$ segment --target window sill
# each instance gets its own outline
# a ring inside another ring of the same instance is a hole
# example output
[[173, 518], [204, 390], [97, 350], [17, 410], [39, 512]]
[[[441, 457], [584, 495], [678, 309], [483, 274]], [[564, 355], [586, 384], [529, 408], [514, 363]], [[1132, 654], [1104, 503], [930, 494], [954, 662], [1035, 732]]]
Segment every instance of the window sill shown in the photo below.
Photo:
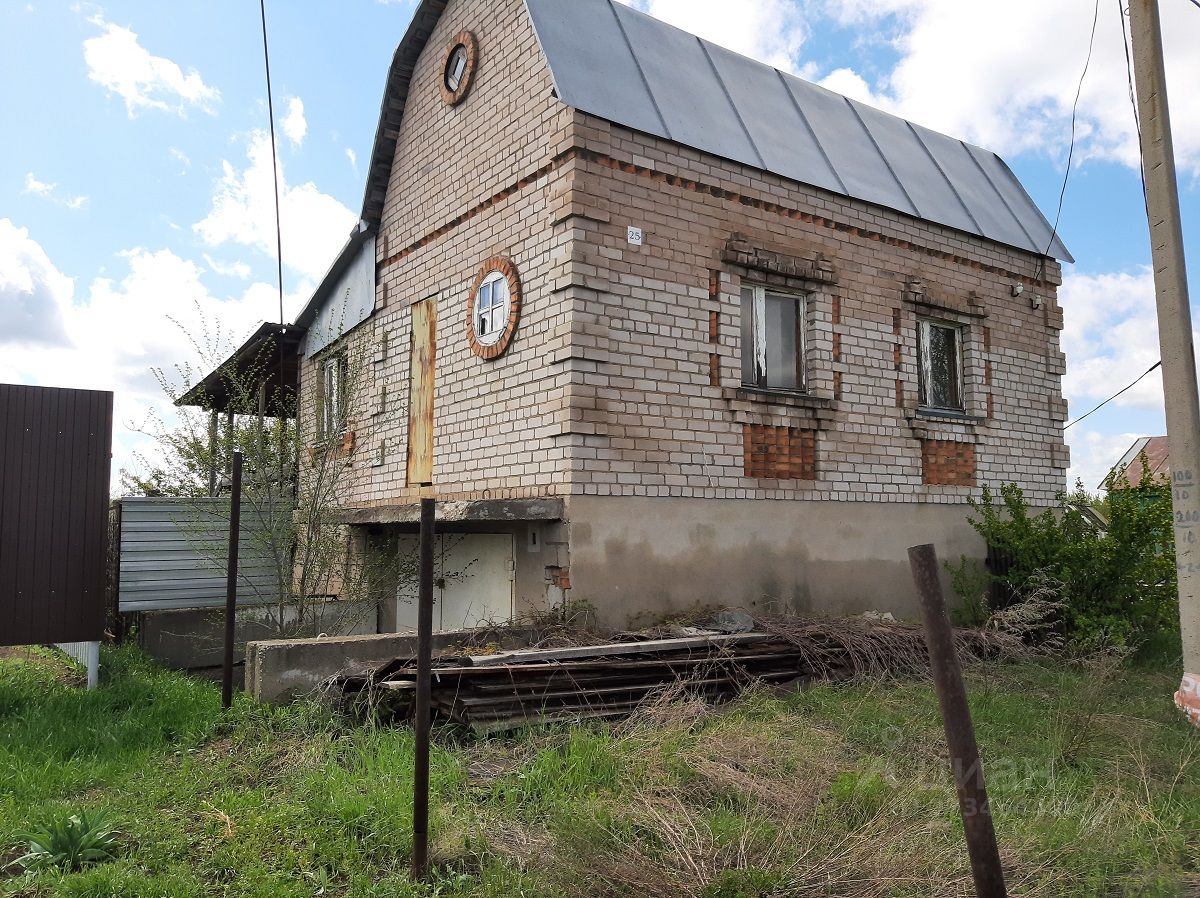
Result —
[[917, 409], [916, 414], [917, 418], [929, 421], [938, 422], [938, 421], [957, 424], [976, 425], [983, 424], [987, 420], [982, 417], [971, 415], [963, 411], [948, 409], [922, 407]]
[[831, 407], [833, 400], [798, 391], [777, 390], [743, 386], [735, 388], [726, 388], [723, 392], [728, 399], [801, 408], [810, 408], [814, 409]]

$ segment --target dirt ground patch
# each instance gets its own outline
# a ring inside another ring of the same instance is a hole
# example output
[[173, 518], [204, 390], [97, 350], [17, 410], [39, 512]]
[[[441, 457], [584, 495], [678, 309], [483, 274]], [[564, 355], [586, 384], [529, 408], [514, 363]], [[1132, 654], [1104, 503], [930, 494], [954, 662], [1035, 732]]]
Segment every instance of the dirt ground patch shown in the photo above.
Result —
[[41, 646], [17, 646], [15, 647], [0, 647], [0, 663], [13, 662], [30, 666], [48, 674], [59, 684], [74, 688], [86, 687], [87, 679], [86, 674], [75, 664], [56, 650]]

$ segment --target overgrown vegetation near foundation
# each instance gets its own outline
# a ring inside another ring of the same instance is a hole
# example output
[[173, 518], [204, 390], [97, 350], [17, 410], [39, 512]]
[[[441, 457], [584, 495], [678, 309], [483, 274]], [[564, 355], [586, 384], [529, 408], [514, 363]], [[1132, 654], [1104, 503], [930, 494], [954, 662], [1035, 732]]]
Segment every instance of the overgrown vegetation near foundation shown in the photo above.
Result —
[[[962, 603], [963, 623], [981, 623], [992, 612], [983, 597], [997, 594], [992, 585], [999, 584], [1006, 603], [1016, 604], [1035, 596], [1040, 603], [1053, 602], [1058, 607], [1056, 634], [1075, 648], [1090, 652], [1106, 646], [1136, 647], [1178, 643], [1178, 607], [1170, 485], [1152, 474], [1143, 454], [1140, 478], [1129, 472], [1129, 481], [1137, 486], [1110, 489], [1098, 508], [1108, 523], [1101, 529], [1082, 513], [1090, 498], [1081, 492], [1060, 495], [1057, 506], [1039, 512], [1031, 508], [1017, 484], [1004, 484], [996, 494], [985, 486], [981, 500], [969, 499], [974, 515], [969, 521], [982, 538], [1012, 564], [1006, 572], [993, 577], [968, 558], [950, 566]], [[1109, 477], [1109, 487], [1126, 479], [1123, 471]]]
[[[240, 703], [224, 718], [214, 687], [156, 669], [131, 650], [104, 652], [105, 686], [96, 693], [81, 692], [41, 655], [0, 658], [0, 864], [25, 852], [17, 833], [83, 809], [107, 814], [118, 835], [117, 859], [76, 872], [0, 873], [0, 895], [146, 898], [204, 896], [442, 896], [962, 896], [972, 893], [933, 690], [913, 681], [824, 686], [787, 694], [756, 693], [716, 710], [675, 694], [621, 725], [551, 729], [468, 744], [442, 733], [433, 754], [434, 838], [439, 873], [432, 885], [416, 886], [406, 876], [411, 804], [411, 734], [403, 729], [356, 727], [313, 705], [274, 709]], [[1184, 896], [1200, 882], [1200, 741], [1170, 706], [1175, 671], [1139, 668], [1109, 657], [1069, 666], [974, 664], [969, 684], [1013, 896]]]

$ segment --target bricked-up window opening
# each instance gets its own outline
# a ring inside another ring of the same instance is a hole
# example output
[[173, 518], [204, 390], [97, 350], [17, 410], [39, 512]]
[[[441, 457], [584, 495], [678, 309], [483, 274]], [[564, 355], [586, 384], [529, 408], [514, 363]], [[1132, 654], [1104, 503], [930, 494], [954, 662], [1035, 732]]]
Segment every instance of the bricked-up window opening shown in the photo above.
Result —
[[805, 387], [804, 357], [805, 353], [805, 297], [777, 292], [758, 286], [744, 286], [741, 292], [742, 381], [744, 385], [764, 389], [788, 391], [803, 391]]
[[962, 328], [957, 325], [926, 319], [918, 319], [919, 389], [920, 404], [925, 408], [963, 411], [962, 342]]
[[338, 354], [326, 360], [322, 366], [322, 407], [321, 424], [322, 434], [327, 437], [337, 437], [344, 433], [346, 426], [346, 384], [347, 360], [345, 355]]
[[511, 297], [507, 279], [503, 273], [497, 271], [488, 275], [479, 287], [475, 310], [476, 317], [475, 326], [476, 339], [482, 346], [494, 346], [504, 333], [508, 325], [511, 308]]
[[745, 424], [743, 428], [744, 472], [747, 478], [791, 480], [816, 480], [815, 449], [815, 431], [792, 428]]
[[459, 44], [451, 52], [445, 70], [445, 85], [450, 92], [457, 92], [465, 76], [468, 64], [468, 51], [465, 45]]

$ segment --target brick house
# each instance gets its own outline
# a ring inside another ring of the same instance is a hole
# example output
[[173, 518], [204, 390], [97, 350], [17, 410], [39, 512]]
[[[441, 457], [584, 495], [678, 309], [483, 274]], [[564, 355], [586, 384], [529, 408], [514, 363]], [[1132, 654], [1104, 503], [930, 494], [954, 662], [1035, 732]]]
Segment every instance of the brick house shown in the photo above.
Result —
[[[929, 540], [947, 558], [984, 555], [965, 517], [966, 501], [985, 482], [1017, 481], [1033, 503], [1049, 503], [1066, 479], [1058, 261], [1071, 258], [1008, 168], [995, 155], [887, 115], [698, 39], [611, 0], [423, 0], [390, 66], [359, 227], [297, 322], [309, 329], [301, 367], [302, 416], [348, 464], [339, 506], [356, 551], [404, 556], [414, 547], [419, 496], [439, 498], [439, 626], [445, 628], [552, 607], [566, 598], [586, 601], [610, 626], [699, 603], [828, 612], [915, 611], [905, 547]], [[384, 584], [380, 625], [385, 631], [413, 623], [412, 584]], [[345, 396], [349, 359], [361, 360], [352, 396]]]

